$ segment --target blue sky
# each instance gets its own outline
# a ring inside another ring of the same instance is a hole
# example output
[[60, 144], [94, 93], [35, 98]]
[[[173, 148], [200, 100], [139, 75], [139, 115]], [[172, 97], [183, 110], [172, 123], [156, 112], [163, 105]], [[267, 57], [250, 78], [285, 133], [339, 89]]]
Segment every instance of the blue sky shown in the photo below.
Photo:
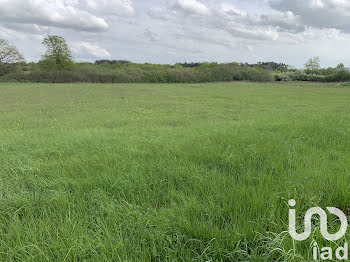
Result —
[[282, 62], [301, 68], [309, 57], [319, 56], [323, 66], [334, 66], [341, 61], [350, 67], [350, 53], [348, 49], [350, 42], [350, 0], [254, 0], [250, 1], [232, 0], [60, 0], [0, 0], [0, 37], [9, 41], [20, 49], [28, 61], [38, 61], [44, 51], [41, 45], [42, 39], [48, 34], [56, 34], [64, 36], [68, 42], [76, 60], [83, 61], [93, 61], [97, 59], [124, 59], [136, 62], [169, 63], [196, 61], [243, 62], [273, 61]]

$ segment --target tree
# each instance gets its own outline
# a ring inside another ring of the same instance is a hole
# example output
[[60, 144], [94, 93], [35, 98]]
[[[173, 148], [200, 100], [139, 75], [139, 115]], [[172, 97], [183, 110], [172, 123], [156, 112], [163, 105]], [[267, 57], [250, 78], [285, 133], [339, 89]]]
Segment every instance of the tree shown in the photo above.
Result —
[[43, 40], [42, 44], [46, 47], [46, 52], [41, 61], [41, 64], [45, 65], [49, 70], [69, 70], [73, 68], [74, 62], [72, 58], [71, 52], [68, 45], [63, 37], [58, 36], [54, 35], [49, 35]]
[[321, 65], [320, 67], [320, 59], [319, 57], [315, 57], [310, 59], [309, 59], [305, 65], [305, 68], [309, 70], [315, 70], [320, 69]]
[[343, 63], [339, 63], [337, 66], [338, 69], [346, 68], [345, 67]]
[[15, 46], [11, 46], [6, 40], [0, 39], [0, 63], [6, 64], [9, 63], [18, 63], [23, 62], [25, 61], [23, 56], [18, 50]]

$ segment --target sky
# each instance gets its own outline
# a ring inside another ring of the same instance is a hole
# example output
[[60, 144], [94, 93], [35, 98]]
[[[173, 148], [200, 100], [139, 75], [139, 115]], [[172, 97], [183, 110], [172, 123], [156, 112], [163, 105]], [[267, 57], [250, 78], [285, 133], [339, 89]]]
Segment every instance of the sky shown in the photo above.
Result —
[[76, 61], [93, 61], [99, 59], [108, 59], [127, 60], [140, 63], [150, 63], [173, 64], [179, 62], [234, 62], [246, 62], [271, 61], [282, 62], [301, 69], [308, 58], [319, 56], [323, 67], [334, 66], [341, 62], [350, 67], [350, 0], [143, 0], [0, 0], [0, 38], [7, 40], [22, 52], [27, 61], [38, 61], [45, 51], [41, 43], [46, 34], [62, 35], [68, 43]]

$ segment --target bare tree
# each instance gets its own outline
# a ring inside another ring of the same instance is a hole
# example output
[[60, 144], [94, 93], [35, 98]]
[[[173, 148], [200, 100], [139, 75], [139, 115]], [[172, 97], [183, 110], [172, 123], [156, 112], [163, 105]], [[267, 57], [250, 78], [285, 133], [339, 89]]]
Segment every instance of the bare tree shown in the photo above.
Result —
[[23, 56], [18, 50], [15, 46], [11, 46], [6, 40], [0, 39], [0, 63], [18, 63], [23, 62], [25, 61]]

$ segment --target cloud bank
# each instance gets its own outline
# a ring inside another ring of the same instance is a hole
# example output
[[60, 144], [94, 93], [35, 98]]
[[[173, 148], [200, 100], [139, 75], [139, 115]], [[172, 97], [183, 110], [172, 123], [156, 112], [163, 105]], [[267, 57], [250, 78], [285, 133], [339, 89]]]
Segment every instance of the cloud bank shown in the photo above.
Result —
[[46, 34], [58, 34], [65, 37], [78, 60], [91, 60], [102, 58], [125, 59], [137, 62], [170, 63], [185, 61], [217, 61], [221, 62], [238, 61], [252, 62], [273, 60], [301, 66], [309, 56], [319, 55], [326, 65], [342, 62], [350, 64], [350, 56], [346, 50], [350, 40], [350, 0], [267, 0], [263, 1], [223, 0], [52, 0], [0, 0], [0, 37], [9, 40], [12, 44], [16, 44], [29, 60], [39, 60], [42, 53], [41, 41]]

